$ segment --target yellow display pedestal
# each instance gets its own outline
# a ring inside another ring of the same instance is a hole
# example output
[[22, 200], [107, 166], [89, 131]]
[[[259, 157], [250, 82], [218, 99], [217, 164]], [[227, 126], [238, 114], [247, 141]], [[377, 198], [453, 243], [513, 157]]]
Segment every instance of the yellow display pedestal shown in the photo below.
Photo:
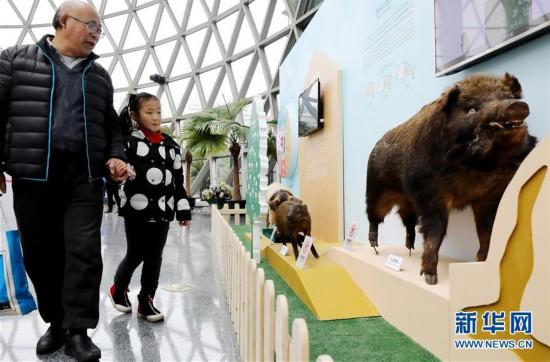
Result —
[[[317, 318], [321, 320], [329, 320], [376, 316], [380, 316], [378, 311], [349, 275], [343, 267], [324, 256], [325, 252], [335, 245], [315, 241], [315, 246], [320, 256], [319, 260], [309, 255], [304, 269], [298, 269], [291, 249], [286, 257], [279, 253], [282, 244], [269, 244], [269, 240], [262, 236], [262, 256], [277, 272]], [[287, 244], [290, 250], [292, 245]]]

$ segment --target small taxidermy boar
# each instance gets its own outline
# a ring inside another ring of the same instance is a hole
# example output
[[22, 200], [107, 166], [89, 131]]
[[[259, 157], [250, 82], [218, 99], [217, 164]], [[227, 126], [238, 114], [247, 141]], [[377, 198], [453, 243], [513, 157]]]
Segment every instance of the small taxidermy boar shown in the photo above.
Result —
[[299, 202], [303, 202], [294, 196], [289, 190], [283, 189], [279, 189], [272, 194], [269, 198], [268, 203], [269, 208], [268, 213], [266, 217], [266, 226], [269, 226], [271, 222], [274, 222], [275, 218], [274, 214], [278, 206], [283, 202], [289, 200], [294, 200]]
[[[288, 240], [292, 243], [293, 251], [295, 259], [298, 257], [298, 245], [301, 247], [303, 239], [299, 235], [300, 231], [305, 236], [311, 236], [311, 218], [306, 205], [300, 200], [294, 199], [284, 201], [277, 205], [275, 212], [275, 224], [281, 236], [284, 246]], [[311, 251], [315, 258], [319, 257], [313, 244], [311, 247]]]
[[406, 229], [406, 248], [414, 248], [416, 223], [420, 223], [424, 241], [421, 271], [428, 284], [437, 284], [438, 252], [446, 232], [450, 210], [472, 206], [480, 245], [476, 259], [483, 262], [487, 257], [491, 231], [501, 196], [522, 161], [536, 144], [536, 138], [528, 134], [525, 118], [530, 114], [528, 104], [521, 100], [522, 90], [520, 83], [515, 77], [506, 73], [503, 78], [487, 75], [474, 75], [460, 82], [445, 92], [440, 98], [425, 106], [409, 120], [386, 133], [376, 144], [369, 156], [366, 185], [366, 211], [370, 225], [368, 238], [372, 247], [378, 246], [378, 226], [395, 205]]

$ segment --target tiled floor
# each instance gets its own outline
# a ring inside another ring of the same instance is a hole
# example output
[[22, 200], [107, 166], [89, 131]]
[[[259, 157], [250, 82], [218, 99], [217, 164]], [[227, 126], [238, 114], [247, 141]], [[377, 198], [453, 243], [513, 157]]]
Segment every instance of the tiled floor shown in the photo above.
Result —
[[[102, 240], [104, 266], [100, 302], [100, 320], [97, 328], [89, 333], [93, 340], [102, 350], [102, 361], [235, 361], [239, 358], [225, 300], [222, 293], [220, 276], [213, 269], [210, 245], [210, 215], [198, 212], [194, 214], [191, 229], [183, 229], [172, 222], [164, 253], [159, 287], [154, 303], [166, 316], [165, 322], [155, 324], [138, 319], [135, 314], [141, 266], [135, 271], [130, 289], [130, 298], [134, 307], [134, 313], [123, 315], [114, 310], [106, 293], [118, 264], [125, 252], [126, 245], [123, 219], [115, 214], [104, 214]], [[0, 361], [71, 361], [61, 350], [39, 358], [35, 353], [35, 343], [47, 327], [36, 311], [24, 317], [0, 317]], [[172, 292], [164, 289], [173, 284], [191, 285], [191, 290], [183, 292]]]

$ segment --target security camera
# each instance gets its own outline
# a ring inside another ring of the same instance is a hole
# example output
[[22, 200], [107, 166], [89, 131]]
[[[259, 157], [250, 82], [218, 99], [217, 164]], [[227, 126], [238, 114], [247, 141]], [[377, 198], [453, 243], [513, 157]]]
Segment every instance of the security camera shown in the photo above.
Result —
[[161, 85], [166, 83], [166, 78], [163, 76], [158, 75], [160, 74], [154, 74], [150, 76], [150, 80], [158, 84], [162, 84]]

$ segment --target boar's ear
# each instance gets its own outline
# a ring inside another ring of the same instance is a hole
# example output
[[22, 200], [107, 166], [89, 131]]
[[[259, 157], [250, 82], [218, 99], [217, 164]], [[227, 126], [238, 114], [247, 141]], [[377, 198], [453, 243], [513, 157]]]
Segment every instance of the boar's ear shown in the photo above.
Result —
[[510, 73], [505, 73], [503, 80], [504, 84], [509, 87], [513, 94], [516, 99], [520, 99], [522, 96], [522, 89], [520, 84], [518, 80], [515, 76], [508, 74]]
[[459, 95], [460, 95], [460, 91], [459, 87], [455, 85], [455, 86], [445, 91], [437, 103], [439, 109], [444, 112], [448, 114], [449, 114], [454, 105], [457, 103]]
[[273, 200], [268, 201], [268, 205], [271, 209], [275, 211], [275, 210], [279, 205], [282, 202], [277, 198], [275, 199], [271, 199]]

